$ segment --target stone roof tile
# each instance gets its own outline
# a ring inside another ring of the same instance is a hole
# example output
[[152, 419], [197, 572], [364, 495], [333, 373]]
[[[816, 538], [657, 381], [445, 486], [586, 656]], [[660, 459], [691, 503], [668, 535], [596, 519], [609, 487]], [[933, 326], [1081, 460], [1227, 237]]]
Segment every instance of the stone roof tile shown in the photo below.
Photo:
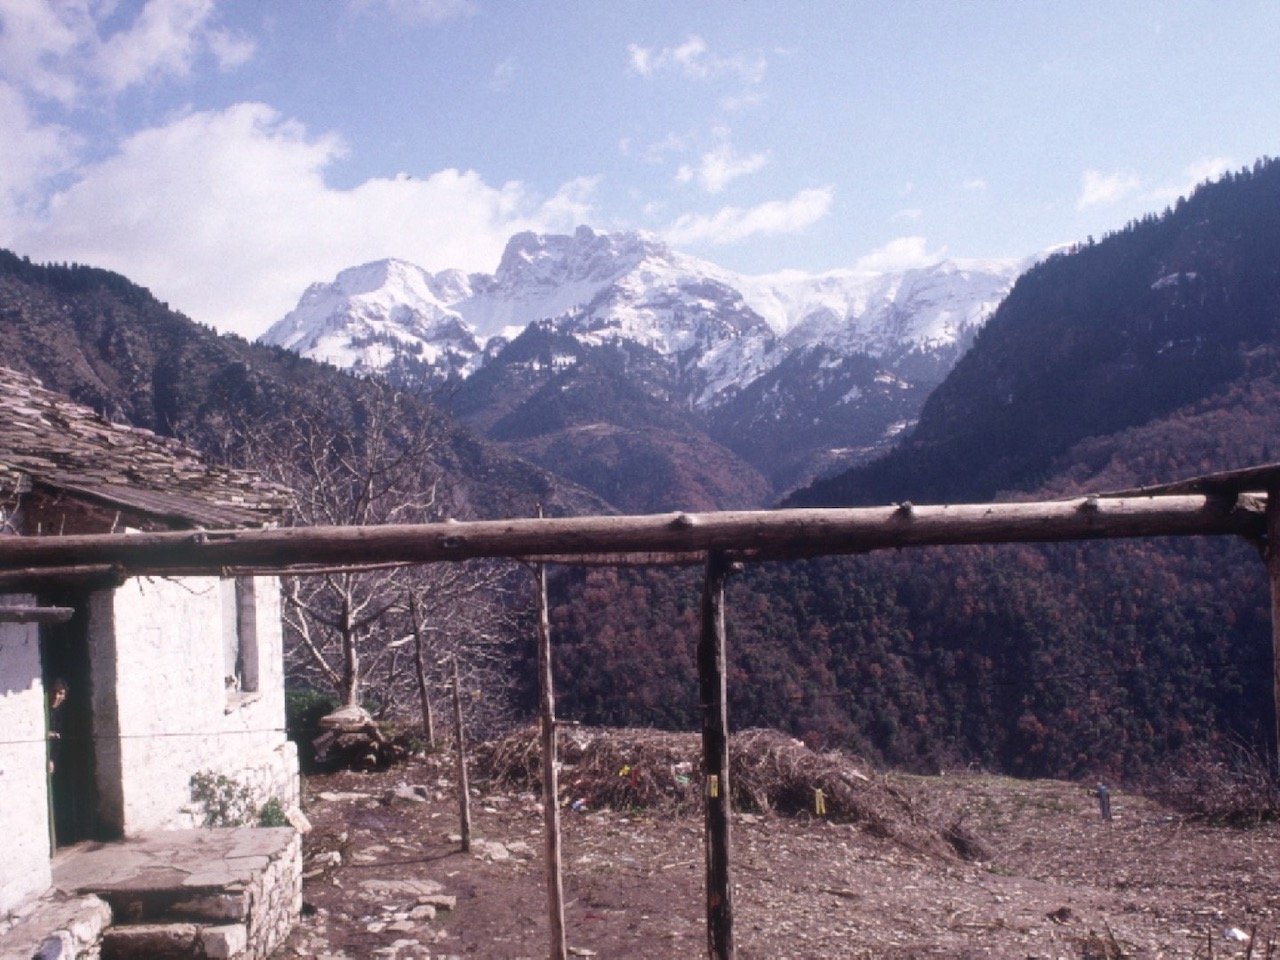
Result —
[[18, 493], [37, 485], [58, 489], [77, 497], [129, 509], [164, 520], [205, 527], [257, 526], [278, 518], [286, 503], [286, 490], [247, 471], [208, 465], [194, 449], [148, 430], [108, 422], [86, 407], [45, 388], [37, 378], [0, 366], [0, 489]]

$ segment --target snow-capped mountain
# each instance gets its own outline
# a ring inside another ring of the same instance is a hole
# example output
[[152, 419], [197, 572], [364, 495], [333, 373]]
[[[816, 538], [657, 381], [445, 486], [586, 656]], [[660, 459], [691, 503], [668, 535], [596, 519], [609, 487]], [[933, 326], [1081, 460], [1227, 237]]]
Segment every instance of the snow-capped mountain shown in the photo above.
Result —
[[[584, 226], [571, 235], [518, 234], [510, 240], [495, 273], [430, 272], [402, 261], [387, 260], [343, 270], [333, 282], [312, 284], [295, 308], [260, 338], [321, 361], [403, 380], [452, 380], [459, 384], [460, 404], [481, 420], [506, 402], [495, 396], [477, 404], [475, 397], [494, 376], [474, 378], [479, 369], [500, 365], [520, 371], [527, 386], [547, 387], [557, 377], [562, 392], [571, 378], [565, 372], [597, 355], [646, 396], [684, 411], [698, 429], [756, 465], [776, 485], [789, 485], [831, 460], [856, 460], [900, 433], [1011, 286], [1023, 264], [1015, 261], [950, 261], [897, 273], [843, 271], [744, 276], [670, 249], [664, 242], [642, 234], [598, 232]], [[780, 432], [789, 440], [804, 435], [801, 445], [761, 443], [761, 435]], [[509, 350], [535, 323], [543, 334]]]
[[424, 365], [446, 372], [462, 367], [481, 350], [473, 330], [448, 304], [469, 294], [468, 277], [451, 270], [434, 276], [416, 265], [397, 260], [383, 260], [343, 270], [332, 283], [314, 283], [305, 291], [297, 307], [260, 337], [260, 341], [285, 347], [316, 360], [340, 367], [372, 372], [383, 371], [407, 350]]

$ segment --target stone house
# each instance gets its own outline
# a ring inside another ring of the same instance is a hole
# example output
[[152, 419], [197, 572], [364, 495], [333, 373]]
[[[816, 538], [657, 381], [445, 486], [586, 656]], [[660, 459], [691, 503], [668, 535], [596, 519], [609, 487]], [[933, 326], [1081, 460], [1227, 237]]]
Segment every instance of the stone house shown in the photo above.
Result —
[[[127, 577], [107, 569], [67, 568], [53, 578], [29, 579], [20, 571], [0, 571], [0, 832], [7, 848], [0, 862], [0, 919], [52, 885], [54, 856], [85, 841], [114, 841], [201, 825], [204, 811], [191, 794], [193, 774], [225, 775], [258, 804], [274, 799], [287, 811], [298, 804], [297, 752], [285, 732], [279, 581], [270, 577]], [[114, 534], [127, 538], [132, 531], [258, 527], [274, 522], [283, 503], [282, 491], [245, 472], [210, 466], [188, 447], [144, 430], [113, 424], [24, 374], [0, 367], [0, 535]], [[50, 608], [60, 608], [65, 622], [45, 622]]]

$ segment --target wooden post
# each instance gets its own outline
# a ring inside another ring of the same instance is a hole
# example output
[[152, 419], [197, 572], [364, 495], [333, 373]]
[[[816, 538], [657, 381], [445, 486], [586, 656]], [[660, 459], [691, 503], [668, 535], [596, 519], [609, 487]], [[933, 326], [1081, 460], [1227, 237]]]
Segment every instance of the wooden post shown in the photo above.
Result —
[[546, 568], [540, 563], [536, 568], [538, 620], [538, 650], [543, 798], [547, 894], [550, 935], [549, 957], [553, 960], [566, 960], [567, 954], [564, 916], [560, 819], [558, 801], [558, 763]]
[[1270, 591], [1272, 631], [1272, 658], [1274, 726], [1276, 758], [1278, 768], [1280, 768], [1280, 485], [1268, 490], [1266, 512], [1266, 537], [1264, 553], [1267, 562]]
[[732, 901], [729, 868], [730, 832], [730, 795], [726, 691], [726, 642], [724, 608], [724, 587], [731, 565], [723, 551], [713, 551], [708, 555], [701, 607], [701, 628], [697, 652], [700, 692], [704, 771], [707, 946], [711, 960], [731, 960], [734, 956], [732, 925]]
[[421, 626], [418, 619], [416, 598], [410, 592], [409, 599], [409, 608], [414, 646], [415, 670], [419, 694], [423, 731], [427, 752], [433, 752], [436, 746], [434, 715], [431, 702], [421, 634]]
[[471, 849], [471, 824], [469, 786], [466, 757], [465, 737], [462, 712], [457, 657], [454, 656], [452, 664], [452, 695], [456, 741], [456, 762], [459, 797], [461, 851], [468, 854]]

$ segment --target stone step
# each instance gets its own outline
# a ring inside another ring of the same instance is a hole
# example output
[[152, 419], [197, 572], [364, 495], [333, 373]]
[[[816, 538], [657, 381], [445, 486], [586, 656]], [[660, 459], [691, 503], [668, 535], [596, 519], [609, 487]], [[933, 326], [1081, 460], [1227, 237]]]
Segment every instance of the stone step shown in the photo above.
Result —
[[153, 924], [186, 922], [200, 924], [227, 924], [247, 921], [249, 914], [249, 898], [246, 890], [223, 887], [196, 888], [177, 886], [167, 886], [148, 889], [135, 886], [127, 889], [99, 889], [93, 892], [110, 904], [117, 923], [134, 924]]
[[69, 897], [54, 891], [25, 905], [11, 922], [0, 922], [0, 960], [29, 960], [34, 957], [44, 960], [72, 960], [91, 955], [104, 929], [111, 921], [111, 908], [97, 897]]
[[247, 956], [248, 932], [245, 924], [204, 925], [189, 923], [170, 923], [166, 924], [135, 924], [113, 925], [103, 933], [100, 960], [233, 960]]

